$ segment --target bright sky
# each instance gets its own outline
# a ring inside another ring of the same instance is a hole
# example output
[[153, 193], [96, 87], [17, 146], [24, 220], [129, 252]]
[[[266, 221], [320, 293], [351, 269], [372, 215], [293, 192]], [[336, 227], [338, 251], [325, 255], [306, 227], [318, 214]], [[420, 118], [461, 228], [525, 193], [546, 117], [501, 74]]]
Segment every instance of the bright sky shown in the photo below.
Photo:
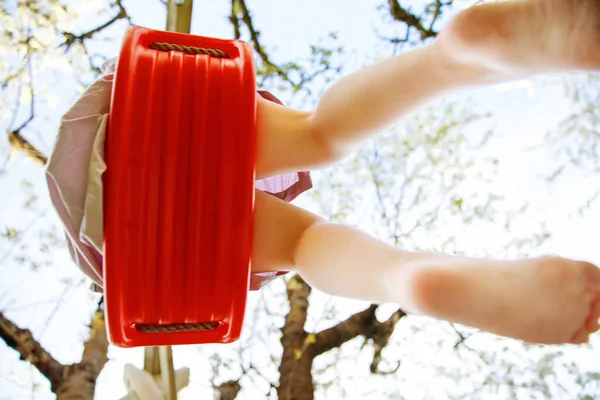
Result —
[[[552, 170], [552, 154], [524, 149], [538, 143], [569, 111], [559, 78], [538, 86], [532, 91], [530, 82], [476, 90], [455, 96], [459, 98], [469, 97], [481, 109], [493, 111], [497, 129], [502, 137], [495, 148], [495, 156], [499, 158], [502, 166], [496, 189], [516, 205], [528, 200], [534, 207], [529, 210], [533, 221], [546, 221], [553, 237], [540, 251], [590, 260], [600, 264], [600, 250], [597, 245], [598, 229], [596, 221], [600, 220], [600, 207], [596, 206], [584, 219], [565, 213], [564, 209], [572, 210], [590, 195], [589, 181], [575, 175], [561, 181], [559, 186], [550, 189], [539, 177], [540, 173]], [[25, 266], [19, 267], [6, 255], [7, 251], [17, 253], [20, 249], [2, 245], [0, 249], [0, 309], [15, 310], [9, 315], [23, 326], [30, 326], [42, 343], [63, 363], [78, 361], [82, 350], [81, 343], [87, 333], [85, 328], [94, 299], [83, 284], [69, 291], [60, 305], [60, 309], [48, 323], [46, 318], [55, 307], [54, 301], [39, 307], [18, 309], [24, 305], [59, 298], [64, 290], [57, 282], [57, 276], [77, 280], [82, 278], [71, 263], [65, 248], [53, 254], [53, 268], [42, 268], [40, 272], [32, 273]], [[267, 2], [263, 0], [249, 1], [256, 25], [261, 31], [261, 38], [279, 61], [308, 56], [309, 45], [325, 37], [332, 30], [339, 31], [340, 43], [357, 52], [357, 62], [380, 56], [378, 42], [373, 26], [381, 26], [381, 12], [375, 10], [380, 1], [332, 0], [325, 2], [317, 0]], [[27, 240], [35, 240], [39, 228], [58, 223], [46, 195], [43, 173], [40, 167], [18, 157], [9, 167], [9, 174], [1, 178], [0, 205], [0, 232], [7, 226], [34, 225]], [[123, 365], [128, 362], [141, 366], [142, 351], [111, 348], [111, 359], [97, 382], [97, 399], [114, 399], [126, 393], [122, 383]], [[192, 32], [203, 35], [229, 38], [232, 34], [227, 19], [229, 1], [196, 0]], [[0, 390], [0, 398], [21, 398], [10, 395], [28, 393], [14, 382], [28, 388], [32, 380], [46, 388], [47, 382], [17, 364], [14, 351], [0, 347], [0, 387], [10, 387], [10, 393]], [[176, 366], [192, 367], [192, 384], [184, 398], [209, 398], [211, 389], [200, 383], [200, 378], [211, 372], [207, 360], [198, 356], [202, 349], [175, 349]], [[129, 0], [124, 2], [135, 24], [156, 28], [164, 28], [165, 13], [159, 1]], [[24, 217], [19, 211], [25, 197], [19, 188], [23, 179], [31, 181], [39, 194], [38, 209], [46, 213], [37, 219], [30, 213]], [[596, 336], [593, 348], [572, 353], [582, 365], [600, 357], [600, 340]], [[342, 316], [361, 309], [363, 302], [333, 301]], [[43, 123], [41, 129], [47, 152], [51, 148], [55, 127]], [[116, 55], [119, 43], [107, 42], [98, 47], [103, 53]], [[404, 395], [420, 398], [418, 383]], [[482, 239], [476, 245], [493, 247], [493, 237], [487, 237], [488, 242]], [[46, 399], [53, 398], [43, 392], [25, 398]], [[297, 203], [315, 209], [310, 199], [304, 198]], [[423, 352], [436, 351], [434, 347], [421, 342]], [[421, 369], [421, 376], [414, 376], [415, 382], [428, 382]], [[68, 99], [63, 99], [56, 109], [63, 110], [68, 106]], [[249, 308], [263, 296], [252, 294]], [[344, 381], [350, 393], [354, 382]], [[349, 71], [362, 66], [357, 64], [348, 66]], [[90, 25], [87, 19], [82, 25], [82, 29]], [[276, 93], [284, 99], [290, 97], [283, 93]], [[253, 354], [253, 359], [260, 360], [260, 354]], [[248, 398], [260, 398], [250, 392]], [[11, 303], [12, 298], [18, 299], [17, 303]], [[317, 295], [317, 301], [326, 301]], [[357, 381], [365, 383], [364, 377]]]

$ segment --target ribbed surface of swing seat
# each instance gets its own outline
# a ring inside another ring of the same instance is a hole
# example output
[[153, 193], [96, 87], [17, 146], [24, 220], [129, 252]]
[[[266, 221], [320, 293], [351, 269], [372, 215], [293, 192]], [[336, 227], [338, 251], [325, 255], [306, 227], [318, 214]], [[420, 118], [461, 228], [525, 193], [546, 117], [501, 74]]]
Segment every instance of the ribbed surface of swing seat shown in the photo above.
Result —
[[107, 320], [111, 342], [122, 347], [231, 342], [240, 336], [249, 282], [254, 196], [256, 89], [252, 48], [250, 44], [133, 27], [127, 33], [117, 65], [106, 146], [107, 171], [104, 182], [105, 265], [104, 271]]

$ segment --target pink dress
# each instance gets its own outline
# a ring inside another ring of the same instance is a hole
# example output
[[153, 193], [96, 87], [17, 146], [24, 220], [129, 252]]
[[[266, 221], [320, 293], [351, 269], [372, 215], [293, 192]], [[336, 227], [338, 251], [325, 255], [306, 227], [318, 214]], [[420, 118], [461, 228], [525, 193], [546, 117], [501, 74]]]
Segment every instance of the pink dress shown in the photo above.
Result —
[[[63, 117], [54, 149], [47, 166], [47, 179], [52, 202], [65, 228], [68, 246], [72, 259], [83, 272], [93, 280], [92, 290], [101, 291], [103, 283], [102, 274], [102, 189], [101, 176], [106, 168], [104, 161], [104, 136], [106, 128], [115, 62], [111, 60], [103, 67], [104, 75], [91, 85]], [[309, 172], [299, 172], [270, 177], [256, 181], [256, 189], [269, 193], [289, 203], [300, 194], [312, 188], [312, 184]], [[286, 274], [286, 271], [251, 274], [250, 290], [257, 290], [278, 277]], [[271, 101], [282, 104], [275, 96], [265, 91], [257, 91], [260, 96]]]

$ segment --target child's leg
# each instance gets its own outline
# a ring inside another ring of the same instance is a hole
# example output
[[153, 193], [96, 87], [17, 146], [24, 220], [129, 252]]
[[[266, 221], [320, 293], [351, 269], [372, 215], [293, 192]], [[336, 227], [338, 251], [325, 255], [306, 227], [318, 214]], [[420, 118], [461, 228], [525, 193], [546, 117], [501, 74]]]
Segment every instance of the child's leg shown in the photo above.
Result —
[[[258, 129], [259, 135], [257, 169], [259, 177], [280, 173], [316, 169], [339, 159], [361, 141], [380, 131], [388, 124], [454, 88], [460, 87], [455, 76], [444, 69], [444, 64], [449, 59], [434, 46], [427, 46], [391, 58], [342, 79], [326, 91], [315, 112], [303, 112], [287, 108], [259, 99], [258, 108]], [[474, 75], [469, 75], [463, 83], [480, 80]]]
[[257, 192], [252, 270], [256, 272], [284, 270], [297, 271], [313, 286], [329, 294], [380, 303], [387, 302], [399, 303], [407, 310], [467, 325], [498, 334], [536, 343], [581, 343], [587, 341], [589, 335], [599, 329], [600, 307], [600, 269], [588, 263], [552, 258], [517, 261], [501, 261], [479, 260], [423, 253], [411, 253], [396, 249], [352, 228], [326, 223], [314, 215], [262, 192]]
[[344, 155], [356, 145], [408, 113], [452, 90], [547, 72], [580, 69], [591, 70], [600, 69], [600, 0], [518, 0], [477, 6], [461, 13], [443, 29], [438, 41], [431, 45], [396, 56], [344, 78], [328, 89], [314, 113], [291, 110], [265, 101], [259, 101], [258, 114], [259, 143], [257, 168], [259, 176], [316, 168], [334, 161]]

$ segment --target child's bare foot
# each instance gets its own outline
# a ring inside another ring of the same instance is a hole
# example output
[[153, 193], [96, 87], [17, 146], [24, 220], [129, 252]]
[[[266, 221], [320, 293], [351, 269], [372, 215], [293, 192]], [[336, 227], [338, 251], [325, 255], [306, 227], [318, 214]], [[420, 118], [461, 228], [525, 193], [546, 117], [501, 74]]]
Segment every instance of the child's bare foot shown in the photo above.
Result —
[[455, 258], [431, 261], [426, 259], [419, 260], [417, 265], [404, 271], [404, 278], [409, 282], [408, 307], [424, 314], [532, 343], [549, 344], [573, 343], [577, 344], [586, 343], [590, 335], [599, 329], [600, 307], [600, 269], [592, 264], [550, 257], [531, 260], [508, 262], [466, 260]]
[[532, 74], [573, 70], [600, 70], [600, 0], [518, 0], [506, 2], [485, 4], [468, 9], [456, 16], [441, 33], [436, 44], [458, 64], [477, 66], [494, 73], [491, 78], [498, 80], [510, 79]]

